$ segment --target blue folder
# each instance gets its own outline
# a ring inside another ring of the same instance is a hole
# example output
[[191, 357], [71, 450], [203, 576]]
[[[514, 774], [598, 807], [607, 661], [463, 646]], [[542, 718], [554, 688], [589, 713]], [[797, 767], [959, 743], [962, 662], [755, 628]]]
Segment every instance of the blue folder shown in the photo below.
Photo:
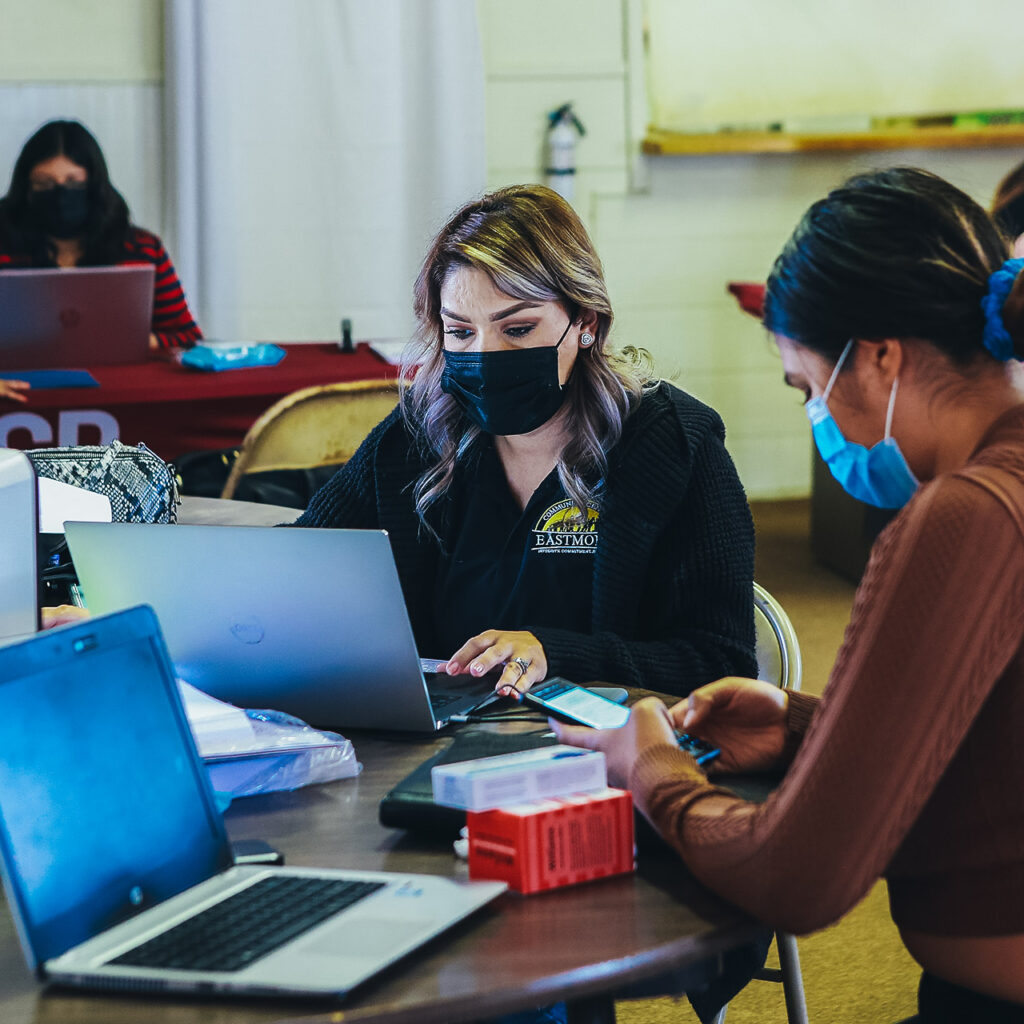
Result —
[[67, 388], [94, 388], [100, 386], [98, 381], [86, 370], [64, 369], [42, 370], [6, 371], [0, 372], [0, 379], [25, 381], [35, 390]]

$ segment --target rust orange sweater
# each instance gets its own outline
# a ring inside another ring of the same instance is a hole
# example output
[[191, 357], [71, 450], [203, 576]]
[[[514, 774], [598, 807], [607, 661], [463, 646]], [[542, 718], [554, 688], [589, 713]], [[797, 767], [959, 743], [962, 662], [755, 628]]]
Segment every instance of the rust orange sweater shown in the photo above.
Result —
[[999, 418], [964, 468], [925, 484], [878, 540], [854, 603], [852, 617], [823, 699], [792, 693], [789, 708], [790, 733], [803, 736], [782, 784], [764, 805], [750, 804], [709, 783], [690, 756], [667, 747], [648, 750], [637, 761], [630, 781], [637, 804], [701, 880], [729, 900], [776, 927], [800, 934], [827, 925], [851, 908], [881, 874], [888, 878], [893, 918], [902, 927], [939, 935], [994, 935], [1024, 932], [1024, 405]]

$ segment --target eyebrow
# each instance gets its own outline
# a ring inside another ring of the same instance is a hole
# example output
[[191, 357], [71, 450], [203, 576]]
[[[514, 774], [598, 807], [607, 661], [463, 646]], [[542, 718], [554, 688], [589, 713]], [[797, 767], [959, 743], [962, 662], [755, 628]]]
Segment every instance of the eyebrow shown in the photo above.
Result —
[[[523, 301], [505, 309], [492, 314], [489, 319], [492, 323], [506, 318], [524, 309], [538, 307], [540, 303], [527, 301]], [[441, 307], [440, 314], [461, 322], [470, 323], [469, 319], [451, 311], [444, 307]]]

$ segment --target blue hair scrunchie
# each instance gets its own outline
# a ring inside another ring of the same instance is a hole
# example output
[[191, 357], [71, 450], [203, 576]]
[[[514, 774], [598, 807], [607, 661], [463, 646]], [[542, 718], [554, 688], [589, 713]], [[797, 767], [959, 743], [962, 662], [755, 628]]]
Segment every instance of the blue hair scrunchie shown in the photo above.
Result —
[[983, 346], [1000, 361], [1007, 361], [1015, 357], [1013, 340], [1007, 331], [1002, 318], [1002, 310], [1016, 278], [1024, 268], [1024, 258], [1013, 258], [1005, 261], [999, 270], [990, 275], [987, 292], [980, 302], [986, 319], [983, 335]]

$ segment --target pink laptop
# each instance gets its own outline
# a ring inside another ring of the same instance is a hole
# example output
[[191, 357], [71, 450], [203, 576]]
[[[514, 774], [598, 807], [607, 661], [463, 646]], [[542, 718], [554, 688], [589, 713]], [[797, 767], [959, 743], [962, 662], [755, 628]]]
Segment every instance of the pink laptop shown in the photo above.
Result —
[[0, 370], [62, 368], [139, 363], [147, 359], [152, 313], [155, 269], [152, 264], [105, 267], [35, 269], [13, 269], [0, 271]]

